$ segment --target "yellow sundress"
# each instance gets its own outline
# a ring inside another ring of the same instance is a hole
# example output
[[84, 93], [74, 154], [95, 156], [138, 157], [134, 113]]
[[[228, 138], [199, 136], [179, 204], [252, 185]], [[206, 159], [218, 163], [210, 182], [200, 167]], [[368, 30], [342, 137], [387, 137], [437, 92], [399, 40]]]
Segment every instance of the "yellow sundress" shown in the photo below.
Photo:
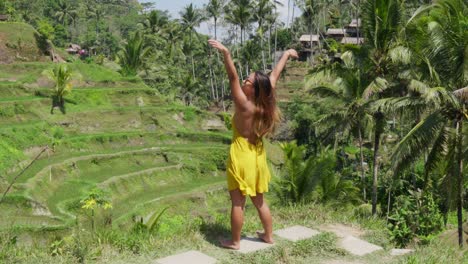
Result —
[[233, 121], [232, 123], [233, 133], [233, 137], [230, 149], [229, 157], [227, 163], [227, 182], [229, 191], [239, 188], [243, 195], [256, 196], [257, 193], [261, 193], [268, 192], [268, 187], [271, 176], [266, 159], [266, 152], [261, 140], [255, 145], [251, 143], [245, 138], [240, 135]]

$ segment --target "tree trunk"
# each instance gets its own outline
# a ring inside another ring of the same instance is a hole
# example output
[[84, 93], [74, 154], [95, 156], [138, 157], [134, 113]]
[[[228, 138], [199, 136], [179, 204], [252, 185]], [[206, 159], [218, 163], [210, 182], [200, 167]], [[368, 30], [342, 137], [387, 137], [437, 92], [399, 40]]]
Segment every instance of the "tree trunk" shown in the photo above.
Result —
[[216, 41], [217, 39], [217, 19], [218, 18], [214, 17], [214, 29], [215, 37], [214, 35]]
[[457, 198], [457, 210], [458, 232], [458, 240], [460, 248], [463, 248], [464, 243], [463, 238], [463, 185], [464, 187], [463, 180], [463, 125], [463, 121], [461, 118], [457, 123], [457, 147], [456, 145], [457, 151], [457, 161], [458, 169], [457, 173], [458, 179]]
[[272, 60], [271, 45], [271, 33], [272, 35], [271, 25], [269, 25], [268, 43], [269, 55], [270, 63]]
[[192, 76], [195, 80], [196, 75], [195, 77], [194, 60], [193, 56], [192, 43], [192, 32], [190, 32], [190, 51], [192, 66], [192, 72], [193, 74]]
[[378, 111], [375, 115], [375, 123], [374, 144], [373, 169], [373, 181], [372, 202], [372, 215], [376, 215], [377, 211], [377, 198], [378, 176], [378, 171], [379, 167], [378, 160], [378, 153], [380, 145], [380, 139], [382, 131], [380, 122], [381, 123], [383, 118], [383, 114], [379, 112]]
[[386, 218], [388, 223], [388, 221], [390, 212], [391, 198], [391, 186], [388, 191], [387, 209], [387, 216]]
[[222, 82], [222, 103], [223, 111], [226, 112], [225, 103], [224, 96], [225, 98], [225, 83], [223, 79]]
[[277, 44], [277, 26], [275, 23], [275, 38], [274, 53], [275, 65], [276, 67], [277, 62], [276, 60], [277, 56], [276, 58]]
[[359, 125], [358, 129], [359, 141], [360, 155], [361, 173], [361, 179], [363, 195], [363, 200], [365, 203], [366, 199], [366, 186], [365, 177], [364, 164], [363, 166], [364, 160], [362, 148], [363, 142], [361, 131], [361, 127]]
[[213, 75], [214, 75], [212, 70], [211, 63], [209, 63], [209, 70], [210, 76], [211, 92], [211, 97], [213, 101], [215, 99], [214, 86]]
[[265, 73], [266, 69], [266, 64], [264, 51], [263, 42], [263, 29], [260, 28], [261, 32], [260, 36], [260, 40], [261, 54], [262, 58], [263, 70]]

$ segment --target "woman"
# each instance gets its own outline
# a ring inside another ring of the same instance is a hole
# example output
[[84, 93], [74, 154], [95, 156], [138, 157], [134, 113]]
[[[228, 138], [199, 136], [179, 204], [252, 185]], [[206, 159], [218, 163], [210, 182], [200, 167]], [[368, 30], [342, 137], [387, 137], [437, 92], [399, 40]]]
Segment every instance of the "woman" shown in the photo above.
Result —
[[233, 135], [227, 167], [227, 174], [228, 188], [232, 202], [231, 215], [231, 224], [232, 240], [221, 240], [221, 246], [236, 250], [240, 248], [240, 236], [243, 223], [244, 208], [247, 194], [250, 197], [257, 210], [265, 232], [258, 232], [259, 238], [267, 243], [273, 243], [272, 226], [272, 220], [269, 208], [263, 198], [263, 193], [268, 191], [268, 185], [270, 178], [270, 173], [267, 166], [265, 152], [262, 142], [263, 137], [272, 134], [280, 118], [276, 104], [275, 91], [276, 83], [289, 57], [298, 58], [297, 52], [291, 48], [285, 52], [270, 76], [258, 71], [249, 75], [243, 82], [242, 87], [240, 86], [237, 72], [229, 51], [226, 47], [216, 40], [208, 40], [209, 44], [223, 54], [225, 66], [228, 76], [235, 108], [235, 113], [232, 119]]

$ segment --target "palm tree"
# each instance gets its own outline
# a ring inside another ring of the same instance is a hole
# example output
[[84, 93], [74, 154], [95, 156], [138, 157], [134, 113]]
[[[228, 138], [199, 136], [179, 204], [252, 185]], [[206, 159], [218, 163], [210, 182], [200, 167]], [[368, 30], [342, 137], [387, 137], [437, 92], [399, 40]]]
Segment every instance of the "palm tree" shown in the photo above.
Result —
[[122, 75], [127, 76], [135, 76], [138, 72], [138, 71], [144, 64], [145, 59], [151, 51], [151, 47], [145, 47], [144, 41], [142, 36], [140, 32], [136, 32], [133, 37], [129, 39], [124, 47], [118, 52], [117, 56], [120, 64], [122, 68], [121, 71]]
[[87, 9], [86, 11], [88, 15], [88, 16], [96, 18], [95, 19], [95, 25], [96, 39], [99, 39], [99, 32], [100, 34], [99, 27], [100, 23], [105, 14], [106, 9], [104, 7], [102, 3], [95, 0], [87, 0], [85, 4]]
[[192, 77], [188, 75], [184, 78], [180, 84], [180, 95], [186, 106], [191, 106], [196, 100], [200, 101], [201, 98], [204, 97], [206, 98], [206, 90], [197, 79], [192, 78]]
[[46, 71], [45, 73], [49, 78], [55, 82], [55, 85], [53, 89], [52, 98], [52, 105], [50, 113], [53, 114], [55, 109], [53, 108], [58, 107], [64, 115], [66, 113], [64, 96], [70, 93], [72, 89], [72, 85], [71, 83], [74, 75], [72, 71], [64, 64], [59, 64], [54, 69]]
[[67, 0], [60, 0], [57, 2], [58, 10], [55, 14], [55, 16], [63, 25], [64, 26], [70, 22], [68, 21], [74, 21], [74, 17], [76, 16], [78, 12], [75, 7], [70, 4]]
[[262, 59], [263, 69], [265, 72], [266, 68], [266, 64], [264, 50], [263, 44], [264, 34], [264, 23], [266, 19], [273, 11], [274, 7], [270, 1], [271, 0], [258, 0], [255, 6], [254, 18], [257, 22], [258, 23], [258, 27], [257, 31], [260, 39], [260, 43]]
[[361, 61], [350, 51], [346, 51], [342, 56], [343, 64], [337, 63], [316, 68], [312, 71], [312, 75], [308, 81], [305, 87], [311, 87], [311, 93], [321, 96], [333, 98], [339, 102], [341, 106], [339, 109], [323, 116], [317, 123], [319, 130], [325, 130], [329, 134], [335, 135], [335, 131], [340, 131], [342, 135], [347, 135], [354, 131], [357, 132], [357, 138], [359, 143], [360, 155], [360, 163], [363, 200], [366, 201], [366, 189], [364, 165], [364, 158], [362, 149], [363, 145], [363, 137], [365, 129], [372, 120], [372, 116], [369, 112], [368, 94], [379, 84], [370, 79], [365, 69], [365, 65], [358, 63]]
[[412, 80], [411, 87], [416, 92], [425, 100], [427, 114], [400, 142], [392, 158], [394, 171], [397, 173], [404, 169], [407, 162], [412, 162], [424, 154], [426, 182], [428, 182], [428, 172], [442, 167], [443, 175], [442, 183], [448, 187], [446, 199], [450, 199], [450, 193], [455, 190], [456, 196], [459, 245], [463, 247], [463, 204], [464, 190], [463, 163], [468, 162], [467, 147], [463, 126], [468, 121], [468, 79], [466, 51], [468, 44], [468, 5], [463, 0], [441, 0], [431, 6], [422, 8], [416, 12], [413, 18], [429, 11], [428, 15], [415, 23], [421, 23], [429, 29], [423, 38], [420, 53], [422, 66], [426, 68], [422, 73], [422, 81]]
[[193, 57], [192, 44], [192, 35], [194, 31], [194, 28], [199, 26], [205, 19], [200, 10], [194, 8], [192, 2], [190, 5], [186, 6], [182, 12], [180, 12], [181, 17], [181, 21], [184, 28], [189, 31], [190, 41], [190, 53], [192, 64], [192, 70], [193, 78], [195, 78], [195, 69]]
[[224, 0], [210, 0], [207, 6], [206, 5], [206, 10], [208, 14], [208, 16], [213, 18], [214, 22], [214, 38], [217, 39], [217, 22], [223, 13], [225, 3]]
[[[366, 38], [365, 47], [368, 51], [368, 57], [367, 59], [370, 64], [370, 74], [377, 84], [374, 90], [370, 90], [368, 95], [371, 96], [376, 93], [380, 93], [387, 89], [393, 88], [388, 85], [387, 79], [391, 79], [390, 69], [393, 64], [391, 53], [395, 50], [406, 50], [398, 45], [398, 32], [402, 18], [402, 12], [398, 0], [367, 0], [363, 7], [363, 17], [362, 21], [364, 34]], [[380, 108], [376, 108], [373, 113], [374, 121], [374, 146], [373, 169], [372, 211], [374, 216], [377, 211], [377, 192], [379, 164], [379, 156], [380, 138], [383, 132], [386, 121], [384, 113]]]
[[310, 59], [310, 60], [312, 64], [312, 59], [313, 41], [312, 37], [314, 30], [314, 26], [318, 25], [317, 21], [318, 17], [318, 4], [316, 1], [312, 0], [306, 0], [299, 2], [299, 7], [301, 8], [302, 12], [302, 16], [304, 17], [310, 36], [310, 50], [311, 48]]
[[163, 28], [168, 22], [169, 18], [167, 14], [167, 12], [165, 12], [158, 10], [152, 10], [142, 24], [145, 29], [145, 31], [149, 32], [152, 34], [161, 33], [161, 32]]
[[164, 28], [162, 36], [167, 42], [168, 44], [168, 56], [171, 60], [172, 59], [177, 56], [182, 55], [182, 50], [181, 45], [183, 38], [182, 29], [179, 23], [173, 22], [171, 22]]
[[251, 0], [233, 0], [226, 6], [225, 13], [225, 20], [234, 25], [239, 26], [241, 33], [240, 31], [241, 47], [245, 38], [245, 29], [249, 26], [253, 19], [253, 4]]
[[344, 179], [344, 177], [336, 172], [336, 156], [332, 151], [326, 150], [322, 151], [319, 155], [305, 158], [305, 148], [302, 146], [297, 146], [295, 142], [281, 144], [285, 157], [285, 162], [279, 172], [278, 177], [273, 180], [272, 191], [282, 204], [303, 203], [313, 201], [328, 202], [339, 201], [340, 204], [355, 204], [360, 202], [358, 196], [359, 190], [353, 186], [352, 181]]

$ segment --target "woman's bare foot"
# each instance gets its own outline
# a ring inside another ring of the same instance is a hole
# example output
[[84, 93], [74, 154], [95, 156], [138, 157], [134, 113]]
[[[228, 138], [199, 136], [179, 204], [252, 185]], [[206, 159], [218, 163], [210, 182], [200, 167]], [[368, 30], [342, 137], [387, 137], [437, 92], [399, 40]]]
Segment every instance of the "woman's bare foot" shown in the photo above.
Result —
[[222, 247], [235, 250], [239, 250], [240, 248], [240, 243], [235, 243], [231, 240], [227, 240], [223, 239], [224, 240], [220, 240], [220, 243]]
[[273, 244], [274, 242], [273, 238], [268, 236], [263, 232], [259, 231], [256, 231], [257, 235], [259, 238], [260, 239], [264, 242], [269, 244]]

